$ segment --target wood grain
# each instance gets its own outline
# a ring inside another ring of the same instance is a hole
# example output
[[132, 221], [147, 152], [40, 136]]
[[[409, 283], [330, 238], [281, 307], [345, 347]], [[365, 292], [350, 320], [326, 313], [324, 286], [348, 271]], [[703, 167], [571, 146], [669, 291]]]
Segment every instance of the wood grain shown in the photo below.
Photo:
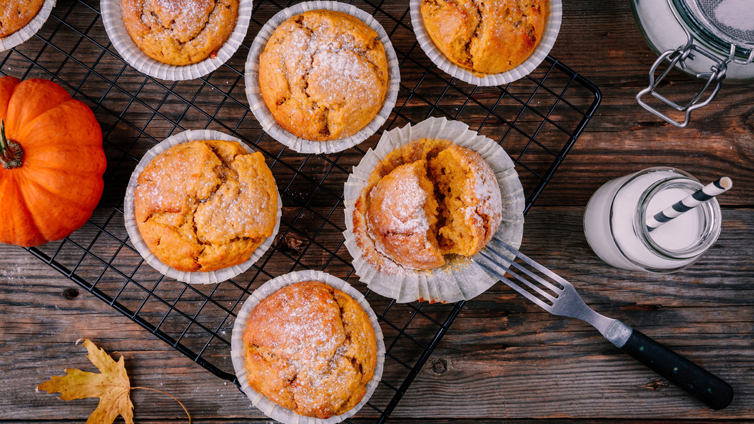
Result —
[[[534, 419], [556, 423], [657, 422], [754, 422], [754, 244], [754, 92], [751, 87], [726, 84], [713, 104], [695, 113], [689, 129], [676, 129], [638, 107], [633, 97], [648, 81], [646, 72], [655, 59], [632, 20], [629, 3], [585, 0], [564, 4], [564, 24], [552, 54], [602, 89], [603, 104], [527, 217], [523, 252], [572, 281], [587, 303], [603, 314], [623, 320], [730, 382], [737, 394], [731, 407], [714, 413], [624, 355], [584, 323], [547, 315], [501, 284], [468, 303], [393, 414], [390, 423], [524, 423]], [[280, 272], [328, 266], [327, 271], [344, 277], [349, 269], [347, 252], [338, 245], [343, 227], [342, 204], [333, 210], [351, 167], [361, 158], [359, 151], [309, 158], [281, 148], [244, 109], [243, 77], [223, 67], [206, 82], [148, 81], [97, 46], [110, 42], [95, 12], [70, 0], [61, 0], [40, 34], [83, 63], [77, 63], [36, 37], [12, 53], [0, 53], [1, 73], [23, 77], [52, 77], [27, 61], [31, 58], [60, 76], [74, 95], [91, 105], [104, 128], [109, 165], [104, 199], [91, 222], [70, 238], [79, 245], [92, 248], [119, 269], [133, 271], [137, 281], [151, 284], [142, 290], [74, 246], [67, 244], [56, 259], [110, 295], [129, 308], [157, 323], [171, 308], [147, 296], [148, 289], [192, 314], [209, 287], [183, 291], [183, 285], [166, 281], [152, 286], [159, 276], [147, 266], [138, 267], [140, 257], [116, 240], [126, 239], [121, 216], [107, 207], [121, 207], [126, 181], [138, 158], [156, 142], [183, 128], [234, 129], [266, 153], [279, 187], [286, 190], [282, 250], [268, 257], [265, 273], [251, 270], [238, 279], [253, 288]], [[36, 385], [70, 367], [93, 370], [76, 339], [89, 338], [110, 352], [123, 353], [133, 384], [162, 389], [181, 399], [198, 423], [268, 422], [236, 388], [203, 369], [148, 332], [20, 248], [1, 245], [0, 250], [0, 362], [4, 384], [0, 386], [0, 422], [83, 422], [96, 405], [96, 399], [64, 402], [51, 395], [33, 392]], [[582, 209], [593, 192], [607, 180], [652, 166], [676, 166], [707, 182], [725, 174], [734, 179], [734, 189], [719, 198], [724, 207], [723, 234], [713, 249], [695, 265], [677, 274], [659, 275], [622, 271], [605, 266], [591, 251], [583, 238]], [[419, 65], [430, 63], [418, 49], [405, 64], [399, 104], [406, 103], [395, 125], [442, 114], [431, 107], [436, 102], [476, 130], [503, 91], [458, 85], [475, 100], [466, 105], [461, 92], [443, 92], [445, 74], [424, 74]], [[488, 121], [481, 132], [500, 141], [511, 127], [532, 135], [541, 121], [530, 111], [515, 119], [521, 104], [511, 96], [530, 101], [531, 110], [547, 114], [555, 98], [525, 80], [511, 86], [495, 111], [506, 121]], [[145, 391], [133, 392], [137, 422], [185, 421], [182, 409], [168, 397]], [[224, 283], [198, 317], [207, 326], [220, 322], [226, 310], [237, 310], [240, 289]], [[196, 350], [204, 346], [203, 332], [186, 326], [187, 320], [171, 312], [161, 329], [176, 339], [186, 329], [185, 343]], [[377, 14], [399, 51], [408, 51], [415, 41], [406, 17], [400, 25], [381, 13]], [[431, 340], [437, 326], [419, 314], [405, 330], [422, 343]], [[544, 149], [533, 149], [521, 158], [521, 163], [540, 173], [553, 159]], [[698, 87], [693, 81], [681, 80], [662, 87], [674, 96], [690, 98]], [[502, 144], [516, 160], [529, 140], [512, 130]], [[563, 140], [560, 131], [544, 125], [536, 141], [555, 150]], [[213, 362], [228, 368], [227, 346], [212, 341], [207, 353]], [[276, 9], [260, 6], [247, 37], [246, 45]], [[389, 309], [387, 318], [402, 326], [414, 312], [407, 306]], [[573, 122], [579, 113], [561, 105], [551, 111], [555, 122]], [[415, 361], [417, 352], [403, 339], [396, 342], [395, 357]], [[565, 96], [580, 107], [591, 102], [590, 94], [572, 87]], [[393, 360], [384, 378], [398, 385], [405, 376], [405, 371]], [[402, 17], [406, 2], [383, 2], [382, 9]], [[443, 319], [449, 308], [436, 306], [423, 310], [430, 318]], [[247, 52], [244, 47], [228, 63], [241, 70]], [[554, 72], [545, 83], [560, 88], [568, 82]], [[376, 295], [368, 300], [379, 314], [388, 303]], [[224, 321], [217, 332], [228, 337], [233, 320]], [[394, 328], [382, 325], [389, 343], [398, 335]], [[50, 243], [41, 250], [53, 256], [60, 243]], [[378, 392], [373, 401], [384, 405], [390, 396]], [[527, 190], [537, 180], [521, 171]], [[371, 4], [356, 0], [355, 5], [372, 12]], [[88, 32], [84, 41], [70, 27]], [[215, 121], [198, 110], [215, 112]], [[374, 146], [377, 135], [361, 146]], [[89, 7], [98, 8], [99, 2], [87, 0]], [[112, 234], [99, 234], [95, 224]], [[348, 280], [363, 290], [354, 276]], [[165, 95], [166, 86], [178, 95]], [[542, 68], [532, 77], [543, 78]]]
[[[662, 276], [614, 270], [599, 261], [586, 245], [581, 227], [582, 208], [535, 208], [527, 217], [527, 231], [522, 250], [574, 283], [586, 301], [598, 311], [632, 325], [728, 381], [737, 391], [732, 406], [714, 413], [613, 347], [589, 326], [581, 322], [549, 316], [501, 284], [468, 303], [394, 413], [394, 418], [414, 418], [515, 419], [534, 418], [753, 419], [754, 387], [751, 376], [754, 369], [754, 309], [751, 283], [754, 216], [751, 210], [724, 210], [724, 229], [718, 245], [701, 262], [680, 273]], [[122, 352], [134, 385], [159, 388], [179, 397], [196, 419], [263, 418], [237, 389], [214, 377], [88, 293], [73, 295], [76, 285], [50, 272], [46, 265], [17, 248], [1, 246], [6, 263], [0, 267], [0, 303], [4, 319], [1, 354], [8, 383], [0, 388], [0, 419], [17, 420], [33, 417], [53, 419], [86, 417], [96, 403], [93, 399], [63, 403], [51, 395], [33, 393], [35, 385], [69, 367], [91, 370], [82, 347], [73, 345], [76, 339], [88, 337], [109, 351]], [[149, 392], [133, 392], [137, 419], [181, 419], [181, 409], [168, 398]], [[427, 323], [418, 321], [408, 326], [407, 333], [422, 338]]]

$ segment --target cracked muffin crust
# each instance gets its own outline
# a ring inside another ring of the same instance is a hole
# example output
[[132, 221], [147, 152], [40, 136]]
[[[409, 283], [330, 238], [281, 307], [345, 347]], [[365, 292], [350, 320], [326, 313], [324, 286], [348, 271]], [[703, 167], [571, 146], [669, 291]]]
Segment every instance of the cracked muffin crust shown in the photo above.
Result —
[[407, 270], [428, 270], [443, 266], [453, 258], [447, 255], [474, 256], [492, 239], [502, 220], [502, 197], [494, 172], [479, 154], [446, 140], [422, 139], [412, 142], [391, 152], [375, 167], [354, 206], [353, 219], [354, 236], [365, 260], [385, 274], [400, 274]]
[[39, 12], [43, 6], [45, 0], [0, 0], [0, 38], [4, 38], [16, 32], [28, 24]]
[[494, 74], [508, 71], [523, 63], [535, 50], [543, 35], [549, 12], [549, 0], [421, 0], [421, 13], [426, 30], [436, 47], [453, 63], [473, 72], [485, 74]]
[[248, 153], [239, 143], [232, 141], [208, 140], [183, 143], [172, 147], [152, 159], [139, 176], [134, 193], [135, 216], [139, 230], [151, 252], [166, 264], [179, 271], [214, 271], [245, 262], [259, 245], [272, 235], [277, 220], [278, 198], [274, 179], [260, 152]]
[[321, 282], [307, 281], [288, 285], [260, 301], [251, 312], [243, 338], [249, 386], [277, 404], [300, 415], [324, 419], [347, 412], [358, 404], [366, 393], [366, 386], [373, 377], [377, 361], [377, 348], [374, 330], [367, 314], [355, 300], [345, 293]]
[[377, 115], [385, 100], [388, 83], [387, 57], [383, 46], [376, 31], [354, 16], [341, 12], [325, 10], [312, 10], [289, 18], [274, 31], [259, 59], [259, 79], [260, 93], [266, 105], [279, 125], [295, 136], [314, 141], [334, 140], [351, 136], [363, 128]]
[[121, 0], [121, 11], [125, 27], [133, 42], [148, 56], [162, 63], [179, 66], [194, 64], [214, 55], [229, 38], [235, 27], [238, 14], [239, 0]]

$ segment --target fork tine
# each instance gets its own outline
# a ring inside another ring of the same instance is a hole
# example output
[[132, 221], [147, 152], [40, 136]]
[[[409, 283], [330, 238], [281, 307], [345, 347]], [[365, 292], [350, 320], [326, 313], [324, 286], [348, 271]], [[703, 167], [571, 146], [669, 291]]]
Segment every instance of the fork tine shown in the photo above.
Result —
[[507, 285], [526, 298], [540, 307], [549, 312], [552, 312], [552, 306], [544, 302], [514, 282], [503, 276], [508, 269], [501, 266], [485, 256], [480, 256], [478, 253], [474, 258], [474, 262], [487, 272], [499, 278], [504, 281], [506, 285]]
[[528, 276], [554, 292], [559, 294], [563, 290], [561, 289], [528, 269], [517, 263], [508, 259], [498, 250], [500, 248], [488, 245], [486, 251], [490, 252], [495, 254], [499, 260], [503, 260]]
[[[517, 280], [522, 283], [523, 283], [536, 292], [550, 301], [554, 303], [556, 301], [556, 297], [553, 296], [540, 288], [533, 283], [522, 277], [508, 267], [501, 266]], [[494, 262], [495, 258], [488, 254], [488, 252], [483, 251], [479, 253], [479, 254], [485, 257], [489, 260]]]
[[[572, 286], [571, 283], [561, 277], [550, 270], [539, 264], [520, 252], [515, 251], [514, 249], [501, 240], [494, 236], [490, 243], [494, 242], [501, 247], [510, 252], [532, 267], [536, 269], [562, 285], [565, 287]], [[506, 259], [509, 263], [511, 261]]]

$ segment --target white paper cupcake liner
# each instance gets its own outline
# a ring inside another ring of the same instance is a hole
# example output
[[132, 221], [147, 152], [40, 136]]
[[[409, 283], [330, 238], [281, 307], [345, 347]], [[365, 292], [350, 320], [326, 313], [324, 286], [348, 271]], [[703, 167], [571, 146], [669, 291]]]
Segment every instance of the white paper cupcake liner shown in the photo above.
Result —
[[126, 62], [138, 71], [152, 77], [170, 81], [189, 80], [198, 78], [210, 73], [218, 68], [232, 57], [242, 43], [247, 33], [251, 18], [252, 10], [252, 0], [240, 0], [236, 25], [228, 40], [220, 48], [215, 58], [209, 58], [194, 64], [182, 66], [169, 65], [151, 58], [143, 52], [133, 41], [126, 30], [121, 13], [121, 0], [101, 0], [101, 12], [103, 23], [109, 38], [118, 52]]
[[436, 46], [430, 37], [425, 27], [420, 8], [422, 0], [410, 0], [411, 21], [416, 36], [420, 46], [435, 65], [448, 74], [465, 82], [479, 86], [498, 86], [515, 81], [529, 74], [541, 64], [552, 48], [557, 38], [562, 22], [562, 0], [550, 0], [550, 6], [549, 15], [542, 38], [534, 52], [521, 64], [513, 69], [502, 73], [485, 75], [480, 77], [450, 61]]
[[0, 39], [0, 52], [6, 51], [23, 43], [31, 38], [43, 25], [49, 17], [56, 3], [56, 0], [45, 0], [44, 4], [35, 17], [26, 25], [14, 33], [6, 37]]
[[385, 132], [374, 150], [369, 149], [359, 165], [354, 168], [345, 185], [344, 194], [345, 213], [347, 229], [344, 233], [346, 247], [353, 258], [353, 265], [362, 282], [375, 292], [403, 303], [417, 300], [435, 302], [454, 302], [474, 298], [488, 289], [498, 281], [469, 259], [459, 257], [450, 264], [431, 270], [407, 270], [399, 275], [384, 274], [366, 260], [356, 242], [353, 223], [354, 207], [373, 170], [390, 152], [415, 140], [426, 138], [447, 140], [476, 152], [484, 159], [494, 172], [501, 191], [503, 207], [502, 221], [495, 235], [516, 249], [520, 247], [523, 234], [525, 200], [523, 190], [512, 160], [498, 143], [469, 129], [467, 125], [458, 121], [450, 121], [444, 118], [430, 118], [414, 126], [409, 125]]
[[149, 162], [161, 153], [178, 144], [196, 140], [221, 140], [238, 142], [250, 153], [254, 151], [251, 147], [236, 138], [220, 132], [211, 130], [188, 130], [172, 136], [166, 139], [151, 149], [143, 156], [130, 177], [124, 201], [124, 216], [125, 226], [130, 239], [136, 249], [149, 265], [164, 275], [189, 284], [216, 284], [232, 278], [248, 270], [271, 246], [279, 230], [282, 214], [282, 200], [278, 191], [278, 207], [275, 227], [272, 235], [256, 248], [249, 259], [243, 263], [215, 271], [205, 272], [188, 272], [176, 270], [163, 262], [152, 253], [141, 235], [135, 218], [134, 193], [138, 178]]
[[[276, 140], [297, 152], [308, 154], [333, 153], [342, 151], [361, 143], [376, 132], [388, 118], [396, 102], [400, 85], [400, 70], [397, 56], [388, 35], [380, 23], [375, 20], [373, 16], [352, 5], [333, 1], [312, 1], [298, 4], [282, 10], [271, 18], [261, 29], [252, 44], [245, 66], [245, 83], [247, 96], [252, 112], [264, 130]], [[258, 76], [259, 68], [259, 57], [264, 50], [270, 37], [278, 26], [291, 17], [306, 11], [324, 9], [347, 13], [358, 18], [377, 32], [384, 47], [388, 63], [388, 85], [383, 106], [370, 123], [352, 136], [335, 140], [323, 141], [314, 141], [298, 137], [282, 128], [267, 107], [261, 95]]]
[[[345, 281], [326, 273], [318, 271], [299, 271], [283, 275], [266, 282], [251, 294], [245, 301], [236, 318], [232, 332], [231, 349], [231, 356], [236, 376], [243, 391], [257, 408], [267, 416], [285, 424], [335, 424], [351, 417], [359, 411], [373, 394], [381, 379], [384, 367], [385, 349], [382, 332], [376, 315], [363, 295]], [[247, 323], [253, 309], [261, 300], [286, 286], [303, 281], [319, 281], [344, 292], [356, 300], [367, 314], [374, 330], [377, 346], [377, 361], [373, 377], [366, 387], [367, 391], [363, 398], [355, 407], [343, 414], [325, 419], [301, 416], [286, 408], [279, 406], [260, 393], [251, 388], [248, 381], [245, 359], [245, 349], [243, 338]]]

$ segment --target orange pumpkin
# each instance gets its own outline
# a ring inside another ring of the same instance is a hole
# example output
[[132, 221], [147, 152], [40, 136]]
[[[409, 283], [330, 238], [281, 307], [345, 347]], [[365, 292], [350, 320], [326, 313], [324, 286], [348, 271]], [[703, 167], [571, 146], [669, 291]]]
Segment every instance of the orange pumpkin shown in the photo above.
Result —
[[0, 200], [0, 242], [29, 247], [66, 237], [85, 223], [99, 202], [103, 189], [103, 176], [106, 166], [106, 160], [102, 146], [102, 133], [93, 113], [85, 104], [72, 98], [62, 87], [51, 81], [34, 79], [24, 81], [11, 77], [1, 77], [0, 82], [0, 118], [4, 125], [4, 131], [0, 131]]

